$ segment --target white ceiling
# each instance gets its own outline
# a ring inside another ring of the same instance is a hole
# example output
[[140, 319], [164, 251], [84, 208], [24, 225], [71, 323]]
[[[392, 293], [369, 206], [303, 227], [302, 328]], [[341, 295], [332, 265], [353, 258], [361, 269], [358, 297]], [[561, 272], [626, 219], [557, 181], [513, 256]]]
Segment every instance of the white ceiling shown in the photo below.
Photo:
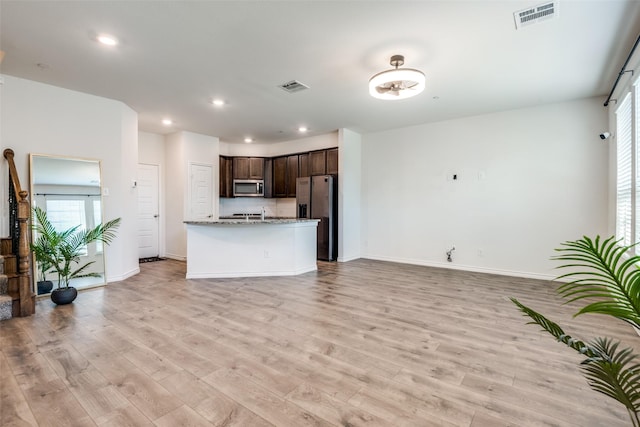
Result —
[[[240, 142], [248, 135], [260, 143], [299, 139], [298, 125], [308, 125], [311, 136], [344, 127], [364, 133], [472, 115], [607, 94], [640, 30], [640, 0], [579, 1], [559, 0], [559, 17], [516, 30], [512, 13], [545, 1], [234, 1], [0, 1], [0, 49], [7, 53], [0, 67], [2, 73], [122, 101], [138, 113], [140, 130], [163, 134], [183, 130], [220, 137], [223, 142]], [[388, 68], [390, 55], [405, 54], [405, 66], [422, 70], [427, 76], [427, 90], [417, 97], [399, 101], [383, 101], [370, 97], [366, 83], [373, 74]], [[296, 78], [312, 88], [291, 95], [276, 86]], [[122, 43], [113, 49], [99, 44], [91, 38], [102, 32], [114, 34]], [[211, 97], [221, 97], [229, 103], [221, 109], [210, 105]], [[165, 116], [175, 120], [169, 129], [160, 123]]]

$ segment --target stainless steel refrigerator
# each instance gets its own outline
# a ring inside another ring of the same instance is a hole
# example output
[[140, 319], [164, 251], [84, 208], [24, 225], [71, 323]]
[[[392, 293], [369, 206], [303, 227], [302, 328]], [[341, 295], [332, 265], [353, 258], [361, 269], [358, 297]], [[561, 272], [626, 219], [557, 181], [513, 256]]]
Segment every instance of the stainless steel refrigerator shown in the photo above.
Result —
[[321, 260], [333, 261], [337, 259], [337, 178], [332, 175], [320, 175], [309, 177], [297, 178], [296, 187], [296, 195], [297, 217], [304, 218], [319, 219], [317, 230], [317, 258]]

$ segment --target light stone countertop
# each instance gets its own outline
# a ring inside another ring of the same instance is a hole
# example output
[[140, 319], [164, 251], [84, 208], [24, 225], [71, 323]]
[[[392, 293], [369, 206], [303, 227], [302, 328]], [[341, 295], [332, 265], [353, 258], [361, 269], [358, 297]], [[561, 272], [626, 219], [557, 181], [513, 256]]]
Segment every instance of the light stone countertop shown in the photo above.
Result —
[[321, 220], [317, 219], [310, 219], [288, 218], [267, 218], [264, 220], [251, 218], [248, 220], [245, 218], [232, 218], [227, 219], [220, 219], [216, 221], [184, 221], [185, 224], [192, 225], [236, 225], [259, 224], [290, 224], [295, 223], [318, 222]]

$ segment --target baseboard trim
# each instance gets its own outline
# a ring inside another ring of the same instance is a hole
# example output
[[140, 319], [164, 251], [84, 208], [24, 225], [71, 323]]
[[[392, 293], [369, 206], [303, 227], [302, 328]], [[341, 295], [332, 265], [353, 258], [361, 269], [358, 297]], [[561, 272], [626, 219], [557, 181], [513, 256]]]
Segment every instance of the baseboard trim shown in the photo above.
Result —
[[338, 257], [337, 260], [339, 262], [347, 262], [359, 259], [362, 257], [358, 255], [354, 255], [356, 256]]
[[542, 280], [547, 281], [554, 280], [557, 276], [528, 272], [497, 269], [449, 263], [427, 261], [423, 260], [399, 258], [376, 255], [369, 255], [361, 257], [366, 259], [393, 262], [405, 264], [418, 265], [431, 267], [482, 273], [531, 279]]
[[203, 273], [186, 273], [186, 279], [220, 278], [231, 278], [254, 277], [277, 276], [293, 276], [315, 271], [317, 271], [317, 265], [315, 264], [312, 266], [305, 267], [295, 270], [279, 271], [233, 272], [213, 273], [215, 272]]
[[187, 260], [186, 256], [183, 256], [171, 254], [166, 254], [162, 257], [179, 261], [185, 261]]
[[107, 276], [107, 283], [116, 282], [124, 280], [133, 276], [139, 273], [140, 272], [140, 268], [138, 267], [122, 275], [118, 276]]

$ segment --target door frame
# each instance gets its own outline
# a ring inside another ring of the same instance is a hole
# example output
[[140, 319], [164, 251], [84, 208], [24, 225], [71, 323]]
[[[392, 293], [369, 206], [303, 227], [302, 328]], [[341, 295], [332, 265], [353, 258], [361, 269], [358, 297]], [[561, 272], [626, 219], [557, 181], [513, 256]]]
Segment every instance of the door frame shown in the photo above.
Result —
[[141, 165], [156, 166], [158, 169], [158, 204], [159, 224], [158, 237], [159, 241], [158, 243], [159, 257], [166, 257], [165, 227], [166, 221], [165, 201], [164, 178], [163, 166], [164, 165], [152, 162], [138, 162], [137, 165]]
[[210, 163], [189, 161], [187, 167], [187, 175], [188, 179], [187, 186], [187, 196], [185, 213], [186, 218], [193, 219], [192, 217], [191, 204], [193, 199], [192, 188], [192, 179], [191, 175], [193, 166], [203, 166], [211, 168], [211, 187], [210, 191], [211, 201], [211, 220], [218, 218], [218, 203], [216, 203], [216, 197], [218, 193], [217, 187], [219, 184], [216, 178], [216, 173], [217, 169], [214, 164]]

